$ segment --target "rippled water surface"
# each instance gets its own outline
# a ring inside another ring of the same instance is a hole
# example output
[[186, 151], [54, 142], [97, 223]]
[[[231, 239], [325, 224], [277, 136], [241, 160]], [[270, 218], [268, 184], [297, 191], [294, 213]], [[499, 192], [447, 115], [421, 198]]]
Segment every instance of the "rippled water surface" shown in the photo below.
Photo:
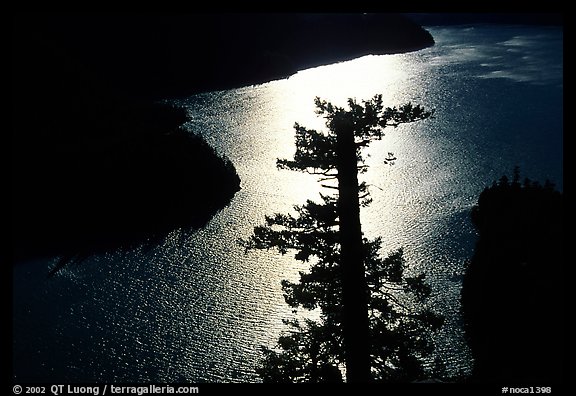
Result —
[[[261, 345], [272, 346], [291, 312], [282, 299], [280, 280], [297, 278], [298, 271], [306, 268], [290, 255], [281, 256], [270, 250], [246, 254], [236, 240], [248, 237], [254, 226], [261, 224], [266, 214], [292, 211], [292, 206], [317, 197], [321, 189], [313, 176], [275, 169], [276, 158], [288, 158], [294, 153], [294, 122], [319, 129], [324, 125], [314, 114], [313, 100], [316, 95], [343, 106], [347, 98], [367, 99], [380, 92], [389, 107], [411, 101], [435, 109], [435, 119], [387, 130], [386, 138], [367, 149], [369, 170], [363, 177], [371, 186], [373, 204], [362, 212], [362, 224], [368, 237], [382, 236], [384, 253], [403, 246], [408, 263], [414, 271], [425, 271], [435, 290], [431, 305], [447, 316], [447, 324], [437, 338], [437, 356], [454, 376], [468, 373], [472, 363], [460, 330], [458, 297], [465, 263], [472, 255], [475, 236], [468, 214], [483, 188], [518, 164], [525, 176], [542, 181], [548, 178], [562, 189], [563, 101], [562, 30], [557, 28], [495, 27], [470, 27], [430, 28], [438, 45], [415, 53], [360, 58], [353, 61], [302, 71], [288, 79], [241, 89], [197, 95], [178, 102], [189, 110], [189, 131], [203, 135], [219, 152], [232, 160], [242, 180], [242, 188], [227, 207], [214, 217], [207, 227], [194, 233], [177, 230], [156, 247], [90, 257], [80, 265], [69, 267], [55, 278], [45, 279], [46, 270], [57, 259], [17, 266], [13, 275], [13, 324], [14, 378], [18, 380], [80, 381], [233, 382], [258, 381], [254, 371]], [[382, 163], [388, 152], [393, 152], [398, 159], [393, 167]]]

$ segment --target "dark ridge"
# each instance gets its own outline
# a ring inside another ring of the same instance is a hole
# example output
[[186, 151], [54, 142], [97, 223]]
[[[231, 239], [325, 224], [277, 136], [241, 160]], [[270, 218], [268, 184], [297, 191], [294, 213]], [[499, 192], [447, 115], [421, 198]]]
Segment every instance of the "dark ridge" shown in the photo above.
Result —
[[472, 220], [479, 234], [474, 255], [465, 275], [462, 292], [462, 305], [466, 333], [475, 362], [471, 381], [505, 384], [553, 384], [562, 382], [564, 349], [564, 283], [562, 239], [563, 197], [549, 182], [542, 186], [527, 179], [521, 184], [517, 171], [512, 181], [505, 177], [491, 187], [483, 191], [472, 213]]
[[229, 89], [287, 77], [301, 69], [352, 59], [363, 55], [404, 52], [423, 48], [435, 44], [429, 33], [404, 16], [397, 14], [308, 14], [288, 13], [216, 14], [91, 14], [21, 14], [16, 17], [14, 27], [16, 46], [40, 38], [85, 64], [89, 65], [111, 85], [133, 96], [159, 98], [181, 96], [199, 92]]

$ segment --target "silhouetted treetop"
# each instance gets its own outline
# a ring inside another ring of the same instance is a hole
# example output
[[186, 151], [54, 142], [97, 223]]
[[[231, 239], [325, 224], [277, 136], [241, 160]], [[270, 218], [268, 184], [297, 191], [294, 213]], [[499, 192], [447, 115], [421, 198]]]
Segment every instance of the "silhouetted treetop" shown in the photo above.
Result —
[[[336, 106], [317, 97], [315, 99], [316, 113], [326, 119], [327, 132], [319, 132], [313, 129], [306, 128], [297, 123], [294, 127], [296, 131], [296, 151], [293, 160], [280, 159], [277, 163], [279, 168], [303, 171], [314, 174], [335, 175], [329, 171], [337, 169], [339, 159], [337, 153], [337, 130], [349, 131], [353, 134], [357, 157], [359, 162], [363, 161], [361, 149], [366, 146], [373, 140], [380, 140], [384, 135], [384, 129], [388, 127], [396, 127], [403, 124], [424, 120], [432, 116], [434, 112], [421, 106], [408, 103], [398, 107], [384, 107], [381, 93], [369, 100], [359, 103], [354, 99], [348, 99], [347, 108]], [[391, 161], [395, 158], [391, 154], [387, 160]]]

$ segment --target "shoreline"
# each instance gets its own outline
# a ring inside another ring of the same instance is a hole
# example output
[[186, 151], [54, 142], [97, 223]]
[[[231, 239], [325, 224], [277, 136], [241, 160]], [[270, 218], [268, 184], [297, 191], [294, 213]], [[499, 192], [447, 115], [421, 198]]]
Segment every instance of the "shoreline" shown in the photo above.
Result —
[[[219, 157], [203, 139], [188, 135], [180, 129], [187, 119], [184, 109], [171, 108], [157, 101], [209, 91], [232, 89], [289, 77], [300, 70], [352, 59], [363, 55], [407, 52], [433, 45], [434, 41], [429, 32], [400, 15], [267, 14], [158, 16], [142, 15], [32, 14], [13, 18], [12, 95], [14, 107], [12, 137], [12, 216], [13, 262], [41, 256], [63, 255], [68, 260], [93, 253], [141, 243], [180, 227], [201, 228], [220, 210], [228, 204], [240, 187], [240, 180], [233, 165], [227, 159]], [[205, 41], [189, 41], [191, 37], [205, 37]]]

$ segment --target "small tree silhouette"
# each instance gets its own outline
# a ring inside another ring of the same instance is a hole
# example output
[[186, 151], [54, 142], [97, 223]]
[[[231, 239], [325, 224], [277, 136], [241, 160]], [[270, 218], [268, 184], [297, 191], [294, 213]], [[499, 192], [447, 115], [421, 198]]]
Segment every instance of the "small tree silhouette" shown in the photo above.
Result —
[[470, 381], [485, 382], [530, 384], [537, 383], [561, 383], [563, 374], [563, 356], [565, 349], [563, 335], [564, 305], [563, 274], [564, 260], [562, 244], [563, 236], [563, 194], [555, 189], [551, 182], [546, 181], [544, 185], [526, 178], [521, 185], [520, 170], [516, 167], [513, 172], [512, 182], [506, 175], [481, 193], [477, 204], [471, 212], [471, 219], [478, 233], [475, 250], [464, 277], [461, 297], [465, 331], [475, 362]]
[[[247, 250], [276, 248], [283, 254], [295, 249], [295, 259], [311, 263], [310, 272], [301, 272], [300, 283], [283, 282], [286, 302], [294, 308], [320, 309], [321, 320], [290, 321], [291, 332], [279, 339], [278, 350], [264, 349], [264, 365], [258, 370], [264, 381], [297, 382], [342, 381], [341, 371], [345, 371], [347, 382], [366, 382], [374, 380], [398, 380], [421, 377], [424, 372], [420, 359], [431, 351], [430, 331], [438, 328], [443, 321], [429, 310], [418, 311], [415, 307], [424, 301], [430, 290], [424, 283], [424, 275], [411, 278], [404, 276], [406, 265], [400, 250], [383, 259], [378, 256], [381, 239], [370, 241], [363, 237], [360, 220], [360, 207], [370, 204], [366, 183], [358, 183], [358, 174], [367, 171], [361, 151], [373, 141], [383, 138], [385, 128], [429, 118], [432, 113], [410, 103], [397, 108], [384, 108], [380, 94], [361, 103], [348, 99], [348, 110], [316, 98], [317, 113], [326, 119], [327, 132], [319, 132], [296, 124], [296, 152], [292, 160], [278, 160], [278, 168], [300, 171], [318, 175], [323, 187], [337, 191], [335, 196], [321, 194], [322, 204], [310, 201], [301, 206], [295, 206], [296, 216], [281, 214], [266, 217], [266, 225], [256, 227], [250, 239], [243, 242]], [[390, 152], [385, 162], [392, 163], [395, 158]]]

